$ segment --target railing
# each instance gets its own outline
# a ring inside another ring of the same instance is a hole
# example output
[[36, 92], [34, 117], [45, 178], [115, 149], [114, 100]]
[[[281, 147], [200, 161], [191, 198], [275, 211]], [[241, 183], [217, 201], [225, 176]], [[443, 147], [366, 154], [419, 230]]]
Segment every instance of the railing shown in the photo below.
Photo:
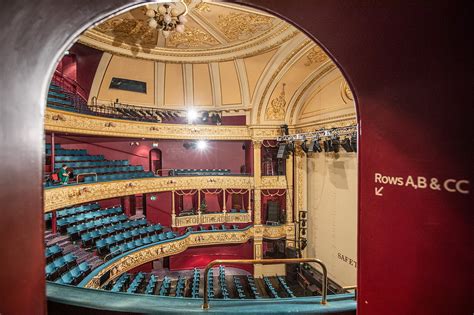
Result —
[[341, 287], [339, 294], [340, 293], [345, 293], [349, 291], [354, 290], [354, 299], [358, 298], [357, 297], [357, 286], [355, 285], [351, 286], [345, 286]]
[[203, 301], [202, 308], [205, 310], [209, 309], [208, 282], [208, 275], [209, 271], [212, 267], [216, 265], [231, 264], [253, 264], [251, 265], [260, 264], [264, 265], [275, 264], [281, 264], [304, 263], [313, 262], [318, 264], [321, 266], [323, 275], [322, 280], [322, 297], [321, 304], [326, 305], [327, 303], [327, 288], [328, 282], [327, 269], [324, 263], [318, 259], [314, 258], [288, 258], [286, 259], [255, 259], [215, 260], [209, 263], [206, 267], [204, 273], [204, 286]]
[[80, 84], [76, 81], [66, 76], [62, 73], [59, 71], [57, 69], [53, 75], [52, 82], [53, 83], [59, 86], [66, 91], [76, 95], [80, 96], [83, 101], [87, 102], [88, 96], [88, 94], [84, 88], [80, 86]]

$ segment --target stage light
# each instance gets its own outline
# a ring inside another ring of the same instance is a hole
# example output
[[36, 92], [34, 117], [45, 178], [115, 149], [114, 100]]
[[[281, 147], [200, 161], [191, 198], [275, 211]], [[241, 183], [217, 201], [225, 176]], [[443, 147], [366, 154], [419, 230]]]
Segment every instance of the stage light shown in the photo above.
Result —
[[351, 146], [350, 140], [349, 138], [345, 138], [341, 143], [341, 145], [347, 153], [348, 152], [353, 152], [353, 150]]
[[306, 140], [304, 140], [301, 144], [301, 149], [306, 153], [310, 152], [309, 151], [309, 148], [306, 143]]
[[354, 133], [354, 135], [352, 135], [350, 142], [351, 147], [354, 152], [357, 152], [357, 137]]
[[207, 112], [203, 112], [201, 116], [202, 123], [203, 122], [207, 122], [209, 118], [209, 113]]
[[331, 142], [332, 146], [332, 151], [336, 153], [338, 153], [340, 149], [340, 142], [339, 137], [334, 137], [336, 138], [333, 138]]
[[283, 136], [285, 135], [289, 135], [289, 132], [288, 125], [285, 124], [280, 126], [281, 134]]
[[196, 110], [191, 108], [192, 109], [188, 109], [187, 114], [187, 118], [189, 123], [191, 123], [195, 121], [198, 117], [198, 114]]
[[199, 140], [198, 142], [197, 140], [197, 145], [196, 145], [198, 150], [202, 151], [206, 149], [208, 146], [207, 142], [204, 140]]

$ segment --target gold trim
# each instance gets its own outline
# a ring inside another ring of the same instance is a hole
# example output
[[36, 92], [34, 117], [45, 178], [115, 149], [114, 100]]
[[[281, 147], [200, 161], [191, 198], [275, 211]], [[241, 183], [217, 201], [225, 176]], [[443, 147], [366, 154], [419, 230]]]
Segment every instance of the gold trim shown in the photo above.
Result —
[[49, 212], [57, 209], [98, 200], [125, 196], [135, 194], [169, 191], [175, 190], [194, 189], [243, 189], [252, 189], [254, 181], [252, 177], [238, 176], [204, 176], [186, 177], [182, 177], [165, 177], [112, 181], [78, 185], [64, 186], [56, 188], [52, 188], [44, 190], [44, 211]]
[[175, 216], [175, 220], [174, 218], [172, 227], [182, 227], [193, 226], [203, 224], [213, 224], [236, 223], [248, 223], [252, 222], [252, 211], [249, 211], [245, 213], [223, 213], [212, 213], [204, 214], [200, 213], [196, 215], [182, 216]]
[[286, 176], [283, 175], [279, 176], [261, 176], [261, 189], [286, 189], [288, 185], [287, 186], [287, 181]]

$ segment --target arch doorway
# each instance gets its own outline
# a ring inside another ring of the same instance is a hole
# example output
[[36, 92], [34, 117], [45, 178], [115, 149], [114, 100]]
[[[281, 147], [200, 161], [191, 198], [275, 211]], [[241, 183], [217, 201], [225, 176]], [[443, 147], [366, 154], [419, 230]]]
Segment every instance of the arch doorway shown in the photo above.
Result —
[[154, 148], [149, 151], [149, 170], [151, 171], [155, 174], [162, 176], [163, 171], [162, 170], [162, 151], [159, 149]]

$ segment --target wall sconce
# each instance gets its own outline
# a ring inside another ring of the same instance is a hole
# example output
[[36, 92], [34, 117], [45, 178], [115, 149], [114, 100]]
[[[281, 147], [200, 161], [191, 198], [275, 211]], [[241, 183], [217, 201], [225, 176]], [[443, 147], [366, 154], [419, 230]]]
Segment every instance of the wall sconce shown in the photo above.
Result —
[[130, 146], [138, 146], [141, 144], [138, 142], [130, 142]]

